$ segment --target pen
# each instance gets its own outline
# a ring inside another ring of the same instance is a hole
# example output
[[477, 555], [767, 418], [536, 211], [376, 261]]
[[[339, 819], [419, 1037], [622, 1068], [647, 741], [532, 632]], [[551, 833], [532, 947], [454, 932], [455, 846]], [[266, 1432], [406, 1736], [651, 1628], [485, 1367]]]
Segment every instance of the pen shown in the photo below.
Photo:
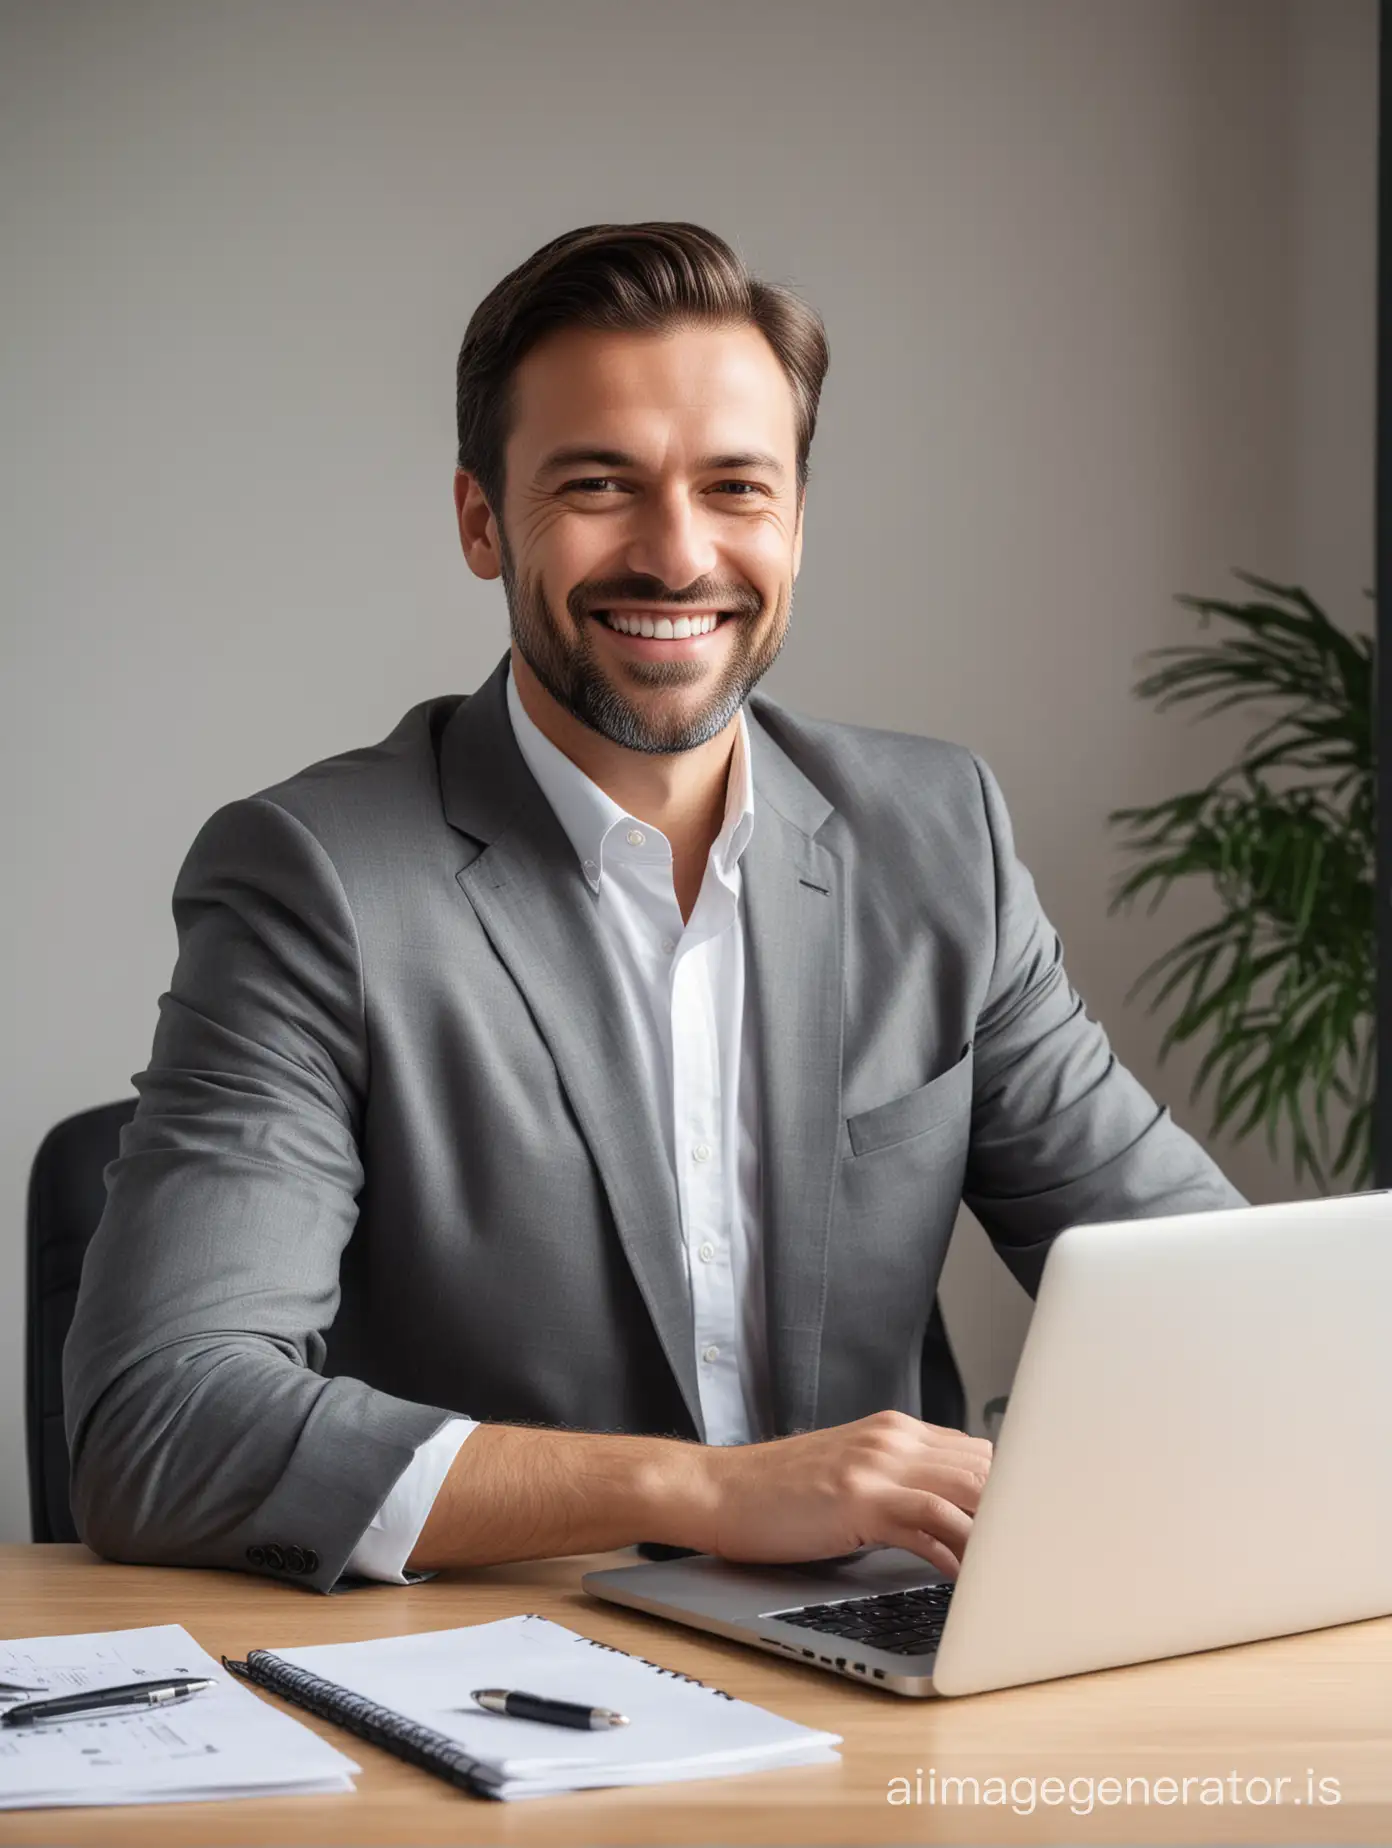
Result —
[[151, 1707], [185, 1699], [203, 1690], [217, 1686], [215, 1680], [204, 1678], [182, 1678], [129, 1684], [26, 1703], [7, 1709], [0, 1717], [0, 1727], [25, 1726], [44, 1719], [78, 1716], [119, 1706]]
[[516, 1718], [588, 1730], [606, 1729], [628, 1725], [627, 1717], [610, 1709], [551, 1699], [523, 1692], [500, 1689], [482, 1689], [472, 1691], [471, 1698], [487, 1711]]

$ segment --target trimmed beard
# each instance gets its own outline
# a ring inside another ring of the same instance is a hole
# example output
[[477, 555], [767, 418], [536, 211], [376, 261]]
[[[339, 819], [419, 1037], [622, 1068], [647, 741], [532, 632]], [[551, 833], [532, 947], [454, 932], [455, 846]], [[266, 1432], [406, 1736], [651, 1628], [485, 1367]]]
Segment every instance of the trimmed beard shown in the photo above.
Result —
[[[513, 643], [547, 693], [579, 722], [622, 748], [655, 755], [673, 755], [696, 749], [724, 731], [781, 652], [790, 624], [793, 586], [790, 582], [773, 626], [764, 629], [759, 616], [739, 615], [728, 619], [740, 626], [724, 645], [728, 658], [696, 709], [665, 720], [651, 715], [645, 701], [629, 698], [624, 683], [603, 665], [589, 625], [600, 619], [582, 611], [572, 612], [573, 641], [538, 587], [520, 583], [510, 547], [499, 526], [502, 573]], [[630, 671], [637, 686], [657, 689], [690, 686], [712, 676], [698, 660], [635, 662]]]

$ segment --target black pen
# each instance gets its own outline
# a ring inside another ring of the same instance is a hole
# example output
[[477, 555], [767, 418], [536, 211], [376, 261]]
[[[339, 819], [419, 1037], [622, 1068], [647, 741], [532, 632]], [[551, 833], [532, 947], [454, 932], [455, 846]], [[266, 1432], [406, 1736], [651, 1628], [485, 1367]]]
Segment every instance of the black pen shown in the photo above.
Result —
[[586, 1730], [606, 1729], [628, 1725], [627, 1717], [610, 1709], [557, 1700], [513, 1690], [481, 1689], [472, 1692], [471, 1698], [487, 1711], [522, 1719]]
[[210, 1678], [180, 1678], [127, 1684], [26, 1703], [10, 1708], [0, 1715], [0, 1727], [24, 1726], [45, 1719], [78, 1716], [120, 1706], [150, 1707], [181, 1700], [218, 1684]]

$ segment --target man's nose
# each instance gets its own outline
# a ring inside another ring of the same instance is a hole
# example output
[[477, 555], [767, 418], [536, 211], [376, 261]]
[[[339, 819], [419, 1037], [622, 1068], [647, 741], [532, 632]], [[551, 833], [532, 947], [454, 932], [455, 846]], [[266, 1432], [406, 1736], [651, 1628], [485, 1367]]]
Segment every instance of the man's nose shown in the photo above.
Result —
[[674, 493], [660, 497], [654, 496], [634, 514], [634, 523], [625, 552], [625, 565], [636, 574], [677, 590], [713, 574], [719, 559], [710, 517], [684, 494]]

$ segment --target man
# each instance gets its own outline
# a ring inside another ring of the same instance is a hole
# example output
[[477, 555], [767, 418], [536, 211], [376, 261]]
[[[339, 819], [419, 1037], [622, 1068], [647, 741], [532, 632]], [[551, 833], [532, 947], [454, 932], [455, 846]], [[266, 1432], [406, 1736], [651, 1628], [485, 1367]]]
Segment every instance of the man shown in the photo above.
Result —
[[[651, 1541], [751, 1560], [799, 1560], [894, 1543], [955, 1574], [990, 1462], [990, 1445], [965, 1435], [934, 1297], [962, 1197], [1025, 1287], [1036, 1288], [1051, 1237], [1070, 1223], [1240, 1205], [1242, 1197], [1115, 1058], [1068, 981], [990, 770], [965, 746], [802, 717], [753, 692], [785, 641], [803, 546], [807, 462], [828, 355], [821, 321], [789, 292], [754, 281], [719, 237], [682, 223], [589, 227], [554, 240], [502, 281], [474, 315], [459, 358], [457, 520], [469, 568], [505, 583], [512, 647], [481, 690], [416, 706], [382, 744], [321, 763], [210, 818], [174, 889], [180, 954], [83, 1278], [64, 1368], [75, 1516], [85, 1540], [111, 1558], [246, 1568], [313, 1585]], [[875, 611], [847, 612], [872, 642]]]

